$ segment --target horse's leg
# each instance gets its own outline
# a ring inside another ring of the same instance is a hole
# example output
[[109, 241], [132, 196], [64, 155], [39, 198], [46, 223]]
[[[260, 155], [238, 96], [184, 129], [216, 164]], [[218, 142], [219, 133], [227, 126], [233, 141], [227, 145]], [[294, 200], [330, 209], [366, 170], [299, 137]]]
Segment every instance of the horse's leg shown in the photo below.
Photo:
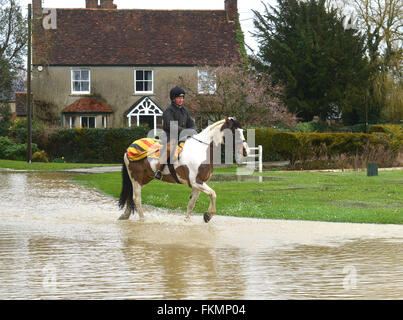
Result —
[[142, 206], [141, 192], [142, 186], [136, 181], [134, 181], [133, 186], [133, 199], [137, 209], [140, 219], [141, 220], [145, 219], [144, 218], [144, 214]]
[[130, 215], [132, 211], [132, 208], [131, 210], [129, 199], [126, 204], [126, 208], [124, 213], [119, 217], [119, 220], [125, 220], [129, 219]]
[[126, 207], [125, 211], [119, 218], [119, 220], [128, 220], [131, 214], [135, 210], [135, 206], [133, 200], [133, 184], [132, 180], [129, 175], [128, 166], [129, 162], [127, 160], [125, 155], [125, 162], [122, 167], [122, 188], [119, 201], [119, 207], [122, 209], [125, 205]]
[[189, 202], [187, 208], [186, 220], [189, 220], [192, 214], [192, 212], [194, 208], [196, 202], [199, 196], [201, 191], [196, 188], [192, 188], [192, 190]]
[[205, 183], [199, 184], [198, 183], [194, 184], [194, 188], [195, 187], [202, 192], [206, 193], [210, 198], [210, 204], [208, 210], [204, 215], [204, 220], [206, 223], [210, 221], [212, 217], [216, 212], [216, 194], [214, 190], [212, 189]]

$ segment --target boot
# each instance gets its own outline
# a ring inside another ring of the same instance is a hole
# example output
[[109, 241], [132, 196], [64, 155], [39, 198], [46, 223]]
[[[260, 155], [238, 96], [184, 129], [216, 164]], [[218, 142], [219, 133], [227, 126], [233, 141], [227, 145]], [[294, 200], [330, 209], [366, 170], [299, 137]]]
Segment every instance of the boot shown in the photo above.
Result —
[[[167, 163], [169, 160], [169, 155], [168, 157], [166, 156], [170, 154], [171, 145], [169, 140], [166, 145], [163, 149], [161, 149], [160, 155], [160, 159], [167, 159]], [[155, 170], [154, 178], [160, 180], [162, 179], [162, 171], [164, 170], [165, 166], [166, 163], [162, 163], [158, 162], [158, 163], [156, 166], [156, 172]]]
[[154, 178], [160, 180], [162, 179], [162, 172], [165, 166], [165, 164], [158, 164], [157, 167], [157, 169], [154, 175]]

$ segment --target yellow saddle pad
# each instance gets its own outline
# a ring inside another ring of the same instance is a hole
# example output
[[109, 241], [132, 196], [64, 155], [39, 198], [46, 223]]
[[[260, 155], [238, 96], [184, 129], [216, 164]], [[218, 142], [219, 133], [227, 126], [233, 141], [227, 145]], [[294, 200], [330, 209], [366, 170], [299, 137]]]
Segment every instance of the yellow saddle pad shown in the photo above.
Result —
[[[157, 159], [159, 158], [159, 152], [162, 147], [162, 145], [158, 139], [143, 138], [133, 142], [126, 151], [129, 161], [138, 161], [143, 159], [146, 157]], [[175, 153], [175, 158], [179, 158], [181, 154], [183, 146], [185, 142], [181, 141], [177, 147]]]

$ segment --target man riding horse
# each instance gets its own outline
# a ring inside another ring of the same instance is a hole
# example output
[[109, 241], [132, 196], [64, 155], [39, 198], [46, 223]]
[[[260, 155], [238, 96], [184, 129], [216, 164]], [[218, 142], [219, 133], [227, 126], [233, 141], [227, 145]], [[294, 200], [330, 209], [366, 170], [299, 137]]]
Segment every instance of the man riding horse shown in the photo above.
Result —
[[[163, 113], [163, 129], [166, 135], [166, 143], [160, 153], [159, 163], [156, 166], [155, 178], [161, 180], [163, 171], [167, 163], [173, 163], [174, 161], [173, 157], [178, 141], [178, 137], [181, 137], [181, 133], [186, 129], [190, 129], [197, 133], [197, 128], [193, 119], [183, 105], [185, 95], [185, 91], [177, 86], [170, 90], [170, 95], [171, 103]], [[170, 136], [172, 132], [174, 136]]]

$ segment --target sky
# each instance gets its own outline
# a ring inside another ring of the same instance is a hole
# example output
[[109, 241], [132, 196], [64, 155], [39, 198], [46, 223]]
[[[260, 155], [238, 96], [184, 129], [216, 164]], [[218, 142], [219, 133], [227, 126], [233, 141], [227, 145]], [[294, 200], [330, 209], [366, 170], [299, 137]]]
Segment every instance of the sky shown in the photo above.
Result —
[[[149, 0], [145, 1], [135, 0], [114, 0], [115, 5], [116, 3], [118, 9], [207, 9], [224, 9], [224, 0], [199, 0], [195, 1], [189, 0]], [[254, 15], [252, 9], [263, 13], [264, 7], [261, 0], [238, 0], [238, 11], [240, 15], [240, 23], [245, 36], [245, 42], [252, 50], [255, 54], [257, 51], [258, 45], [255, 39], [249, 33], [254, 31], [253, 20]], [[43, 0], [42, 5], [45, 8], [85, 8], [85, 0]], [[31, 0], [19, 0], [24, 12]], [[262, 2], [271, 4], [276, 3], [276, 0], [265, 0]]]

